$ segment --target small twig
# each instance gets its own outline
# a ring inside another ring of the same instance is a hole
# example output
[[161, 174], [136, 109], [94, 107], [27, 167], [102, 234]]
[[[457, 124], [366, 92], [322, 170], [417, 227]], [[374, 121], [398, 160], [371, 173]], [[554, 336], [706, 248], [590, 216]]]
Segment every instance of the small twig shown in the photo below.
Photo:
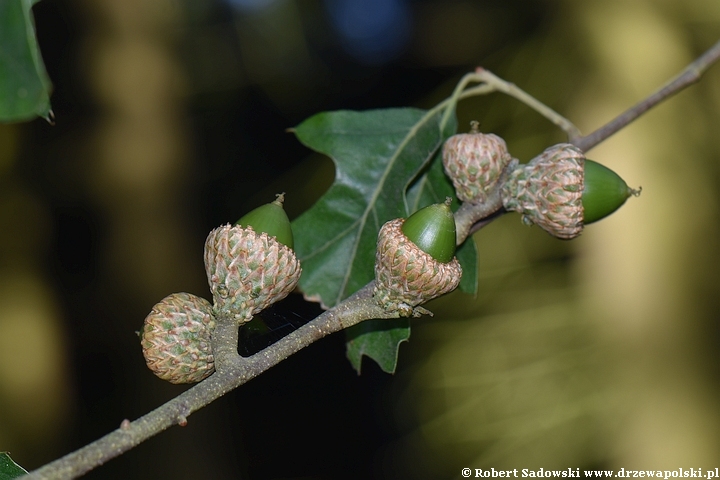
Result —
[[580, 135], [580, 131], [572, 122], [521, 89], [514, 84], [506, 81], [498, 77], [489, 71], [479, 67], [476, 70], [477, 78], [493, 86], [495, 90], [502, 92], [517, 99], [533, 109], [549, 120], [567, 133], [570, 138]]
[[[456, 103], [461, 99], [494, 91], [502, 92], [517, 99], [535, 110], [567, 133], [569, 142], [584, 151], [589, 150], [623, 128], [653, 107], [691, 85], [699, 81], [708, 68], [720, 59], [720, 40], [689, 65], [679, 74], [654, 93], [590, 134], [583, 136], [578, 128], [570, 121], [510, 82], [505, 81], [482, 67], [478, 67], [474, 73], [467, 74], [461, 79], [451, 97], [438, 106], [452, 105], [452, 108], [447, 108], [441, 121], [441, 130], [454, 112]], [[474, 82], [482, 83], [479, 89], [465, 89], [467, 85]]]
[[[580, 136], [580, 131], [573, 123], [512, 83], [506, 81], [498, 77], [491, 72], [481, 67], [477, 67], [475, 72], [467, 74], [459, 81], [451, 97], [437, 106], [444, 108], [448, 104], [440, 123], [440, 128], [442, 132], [455, 110], [455, 106], [459, 100], [468, 97], [498, 91], [504, 93], [517, 99], [536, 111], [566, 132], [570, 138]], [[482, 84], [472, 89], [464, 89], [473, 82]]]
[[698, 81], [709, 67], [720, 59], [720, 40], [702, 55], [690, 64], [678, 75], [658, 90], [605, 125], [586, 136], [570, 136], [568, 141], [584, 151], [589, 150], [629, 124], [651, 108]]
[[457, 245], [461, 245], [471, 234], [488, 224], [498, 216], [497, 213], [503, 209], [503, 205], [501, 195], [501, 187], [505, 182], [508, 175], [518, 166], [518, 160], [512, 160], [504, 170], [495, 188], [488, 193], [487, 198], [484, 202], [475, 204], [469, 203], [463, 203], [455, 214], [457, 242]]
[[[444, 131], [447, 124], [454, 113], [458, 102], [469, 83], [482, 81], [475, 78], [477, 77], [474, 73], [470, 73], [463, 76], [456, 86], [451, 96], [437, 107], [446, 108], [440, 122], [440, 132]], [[493, 90], [491, 85], [485, 85], [485, 91], [482, 93], [488, 93]]]
[[[698, 81], [709, 67], [720, 59], [720, 41], [719, 41], [685, 68], [682, 72], [654, 93], [601, 127], [586, 136], [582, 136], [577, 128], [569, 121], [512, 84], [504, 81], [490, 72], [479, 67], [474, 74], [467, 74], [458, 85], [466, 85], [472, 81], [481, 81], [492, 90], [501, 91], [516, 98], [536, 110], [568, 133], [570, 143], [586, 152], [629, 124], [651, 108]], [[504, 213], [502, 206], [492, 202], [478, 205], [463, 205], [457, 213], [458, 231], [470, 235], [499, 217]], [[455, 91], [451, 99], [462, 99], [471, 89], [460, 92]], [[462, 237], [458, 234], [458, 241]], [[473, 222], [468, 225], [468, 220]]]

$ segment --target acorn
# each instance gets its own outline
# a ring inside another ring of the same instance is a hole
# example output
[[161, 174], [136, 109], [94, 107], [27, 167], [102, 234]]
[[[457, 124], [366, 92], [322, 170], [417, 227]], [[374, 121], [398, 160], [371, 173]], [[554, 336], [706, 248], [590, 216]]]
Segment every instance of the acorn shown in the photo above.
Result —
[[284, 197], [281, 193], [275, 202], [259, 207], [241, 218], [234, 226], [226, 225], [217, 228], [210, 232], [205, 243], [205, 265], [209, 283], [214, 299], [213, 311], [216, 316], [222, 313], [231, 315], [240, 323], [248, 322], [255, 315], [273, 303], [285, 298], [296, 286], [301, 273], [301, 267], [292, 249], [293, 238], [289, 220], [282, 208]]
[[277, 241], [291, 249], [294, 249], [294, 239], [289, 219], [283, 207], [284, 197], [284, 192], [277, 195], [276, 200], [270, 203], [261, 206], [249, 212], [239, 219], [234, 225], [244, 227], [251, 227], [257, 232], [263, 232], [275, 237]]
[[211, 337], [214, 326], [211, 303], [206, 300], [188, 293], [175, 293], [166, 297], [154, 306], [145, 320], [141, 335], [141, 346], [148, 367], [160, 378], [176, 384], [199, 382], [214, 372], [214, 359], [211, 347]]
[[395, 219], [384, 224], [379, 233], [376, 254], [374, 296], [379, 305], [389, 311], [399, 311], [400, 316], [413, 316], [415, 307], [455, 289], [458, 285], [462, 276], [462, 270], [458, 261], [454, 256], [456, 243], [455, 219], [449, 205], [451, 200], [449, 197], [444, 204], [431, 205], [416, 212], [407, 219]]
[[484, 134], [479, 132], [479, 125], [478, 121], [472, 121], [470, 133], [453, 135], [445, 143], [443, 147], [443, 165], [446, 173], [452, 181], [458, 198], [464, 202], [478, 203], [485, 202], [492, 191], [497, 185], [505, 168], [510, 164], [512, 158], [503, 139], [493, 134]]
[[526, 165], [521, 165], [512, 172], [502, 189], [503, 206], [507, 210], [516, 211], [522, 214], [523, 222], [528, 225], [536, 224], [552, 235], [564, 239], [572, 239], [579, 235], [585, 225], [601, 219], [616, 211], [631, 196], [637, 196], [640, 192], [629, 187], [621, 177], [611, 170], [594, 161], [586, 159], [582, 151], [571, 144], [559, 144], [549, 148]]
[[601, 164], [586, 158], [584, 168], [584, 176], [585, 180], [582, 197], [584, 209], [583, 222], [589, 224], [604, 218], [620, 208], [630, 196], [638, 196], [642, 188], [634, 189], [630, 188], [627, 184], [617, 173]]

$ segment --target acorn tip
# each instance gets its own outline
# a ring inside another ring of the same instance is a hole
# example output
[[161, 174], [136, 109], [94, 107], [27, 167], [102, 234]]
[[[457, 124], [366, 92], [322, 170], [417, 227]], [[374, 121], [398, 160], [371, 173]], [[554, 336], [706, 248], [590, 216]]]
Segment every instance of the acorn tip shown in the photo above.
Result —
[[281, 207], [283, 207], [285, 192], [281, 192], [283, 193], [276, 194], [276, 199], [271, 203], [273, 203]]

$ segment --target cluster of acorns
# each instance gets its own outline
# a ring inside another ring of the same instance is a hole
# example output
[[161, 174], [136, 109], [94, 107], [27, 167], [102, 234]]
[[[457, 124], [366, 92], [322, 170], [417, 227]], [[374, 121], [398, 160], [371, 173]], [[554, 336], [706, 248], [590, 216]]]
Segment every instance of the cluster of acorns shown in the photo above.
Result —
[[[459, 200], [466, 203], [479, 204], [488, 201], [493, 191], [499, 188], [504, 210], [521, 212], [523, 222], [528, 225], [536, 224], [555, 237], [569, 239], [577, 237], [585, 225], [601, 219], [615, 211], [632, 195], [638, 195], [639, 191], [633, 190], [614, 172], [584, 156], [581, 150], [570, 144], [559, 144], [549, 148], [526, 165], [520, 165], [511, 156], [503, 139], [495, 135], [479, 133], [477, 122], [471, 122], [471, 133], [454, 135], [445, 142], [442, 153], [444, 170], [452, 182]], [[376, 256], [376, 277], [375, 296], [386, 309], [398, 310], [403, 317], [413, 315], [414, 307], [456, 288], [462, 275], [460, 265], [454, 257], [456, 242], [454, 217], [447, 200], [445, 204], [432, 205], [420, 210], [404, 221], [400, 219], [386, 223], [380, 231]]]
[[211, 342], [216, 316], [220, 314], [232, 316], [240, 324], [250, 321], [254, 315], [287, 296], [296, 286], [302, 270], [293, 250], [293, 237], [289, 220], [282, 207], [283, 195], [279, 195], [275, 202], [261, 206], [245, 215], [232, 226], [225, 225], [211, 231], [205, 242], [205, 267], [214, 302], [212, 306], [207, 300], [188, 293], [171, 294], [155, 305], [145, 321], [141, 336], [141, 344], [148, 367], [159, 377], [172, 383], [192, 383], [200, 381], [215, 371]]
[[454, 135], [445, 143], [443, 151], [443, 165], [455, 188], [459, 199], [464, 202], [480, 203], [485, 201], [492, 189], [496, 188], [504, 171], [509, 170], [506, 181], [500, 186], [503, 206], [506, 210], [521, 213], [523, 222], [528, 225], [536, 224], [553, 236], [564, 239], [572, 239], [580, 234], [584, 226], [608, 216], [624, 204], [631, 195], [638, 196], [640, 191], [631, 188], [614, 172], [598, 163], [586, 158], [581, 150], [570, 144], [554, 145], [525, 165], [519, 165], [511, 157], [503, 140], [495, 135], [479, 133], [477, 122], [471, 122], [471, 133]]
[[[220, 314], [229, 315], [241, 325], [271, 304], [285, 297], [296, 287], [302, 269], [293, 251], [293, 236], [288, 218], [282, 207], [283, 196], [279, 195], [276, 201], [258, 208], [241, 218], [234, 226], [226, 225], [212, 231], [205, 242], [205, 265], [214, 303], [187, 293], [172, 294], [154, 306], [141, 333], [143, 352], [149, 368], [158, 376], [173, 383], [192, 383], [204, 379], [215, 370], [211, 344], [215, 318]], [[526, 165], [521, 165], [509, 155], [505, 142], [495, 135], [480, 133], [473, 121], [471, 133], [451, 136], [443, 147], [443, 164], [461, 202], [477, 204], [485, 202], [494, 190], [500, 189], [504, 209], [521, 213], [524, 223], [537, 225], [558, 238], [569, 239], [578, 236], [584, 225], [605, 217], [621, 206], [629, 196], [640, 193], [631, 188], [614, 172], [584, 157], [583, 152], [568, 143], [552, 146]], [[456, 228], [449, 197], [446, 202], [425, 207], [406, 219], [395, 219], [384, 224], [379, 233], [376, 254], [374, 299], [386, 310], [407, 317], [419, 314], [418, 305], [456, 289], [463, 272], [455, 256]]]

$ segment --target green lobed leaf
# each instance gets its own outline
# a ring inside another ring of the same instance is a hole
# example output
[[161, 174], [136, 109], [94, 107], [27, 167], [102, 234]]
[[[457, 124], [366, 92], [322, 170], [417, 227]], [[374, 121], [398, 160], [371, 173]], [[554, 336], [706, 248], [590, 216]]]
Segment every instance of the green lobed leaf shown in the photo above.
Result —
[[[316, 204], [292, 223], [296, 241], [295, 250], [304, 268], [299, 285], [307, 296], [319, 300], [327, 307], [332, 307], [373, 280], [377, 233], [384, 222], [395, 218], [406, 217], [418, 208], [454, 195], [452, 186], [445, 176], [440, 161], [440, 147], [447, 137], [455, 132], [456, 123], [453, 115], [441, 133], [440, 124], [442, 112], [431, 112], [410, 108], [362, 111], [322, 112], [301, 123], [295, 130], [298, 139], [309, 148], [329, 156], [337, 166], [335, 183]], [[365, 322], [348, 330], [348, 358], [359, 373], [363, 354], [371, 357], [388, 373], [394, 372], [399, 344], [409, 338], [409, 324], [407, 320]], [[463, 288], [474, 293], [476, 281], [476, 262], [474, 244], [467, 242], [458, 252], [458, 258], [470, 274]], [[412, 182], [413, 186], [407, 197], [406, 192]]]
[[304, 268], [299, 285], [306, 295], [317, 297], [326, 307], [332, 307], [374, 279], [374, 262], [377, 234], [383, 223], [394, 218], [405, 217], [410, 213], [405, 198], [405, 191], [411, 182], [431, 159], [443, 141], [438, 126], [440, 114], [428, 115], [426, 111], [410, 108], [362, 111], [325, 112], [318, 114], [301, 123], [295, 130], [298, 139], [309, 148], [327, 155], [334, 161], [336, 168], [335, 182], [317, 203], [293, 222], [295, 237], [295, 250]]
[[0, 480], [8, 480], [20, 477], [28, 473], [28, 472], [21, 467], [12, 460], [7, 452], [0, 452]]
[[46, 72], [36, 40], [32, 6], [39, 0], [1, 0], [0, 5], [0, 122], [12, 122], [29, 120], [37, 116], [50, 120], [52, 116], [50, 101], [51, 84]]
[[397, 319], [395, 320], [367, 320], [346, 330], [346, 354], [354, 369], [360, 374], [363, 354], [373, 359], [384, 372], [392, 374], [395, 372], [400, 344], [408, 340], [410, 336], [410, 321], [406, 319]]

